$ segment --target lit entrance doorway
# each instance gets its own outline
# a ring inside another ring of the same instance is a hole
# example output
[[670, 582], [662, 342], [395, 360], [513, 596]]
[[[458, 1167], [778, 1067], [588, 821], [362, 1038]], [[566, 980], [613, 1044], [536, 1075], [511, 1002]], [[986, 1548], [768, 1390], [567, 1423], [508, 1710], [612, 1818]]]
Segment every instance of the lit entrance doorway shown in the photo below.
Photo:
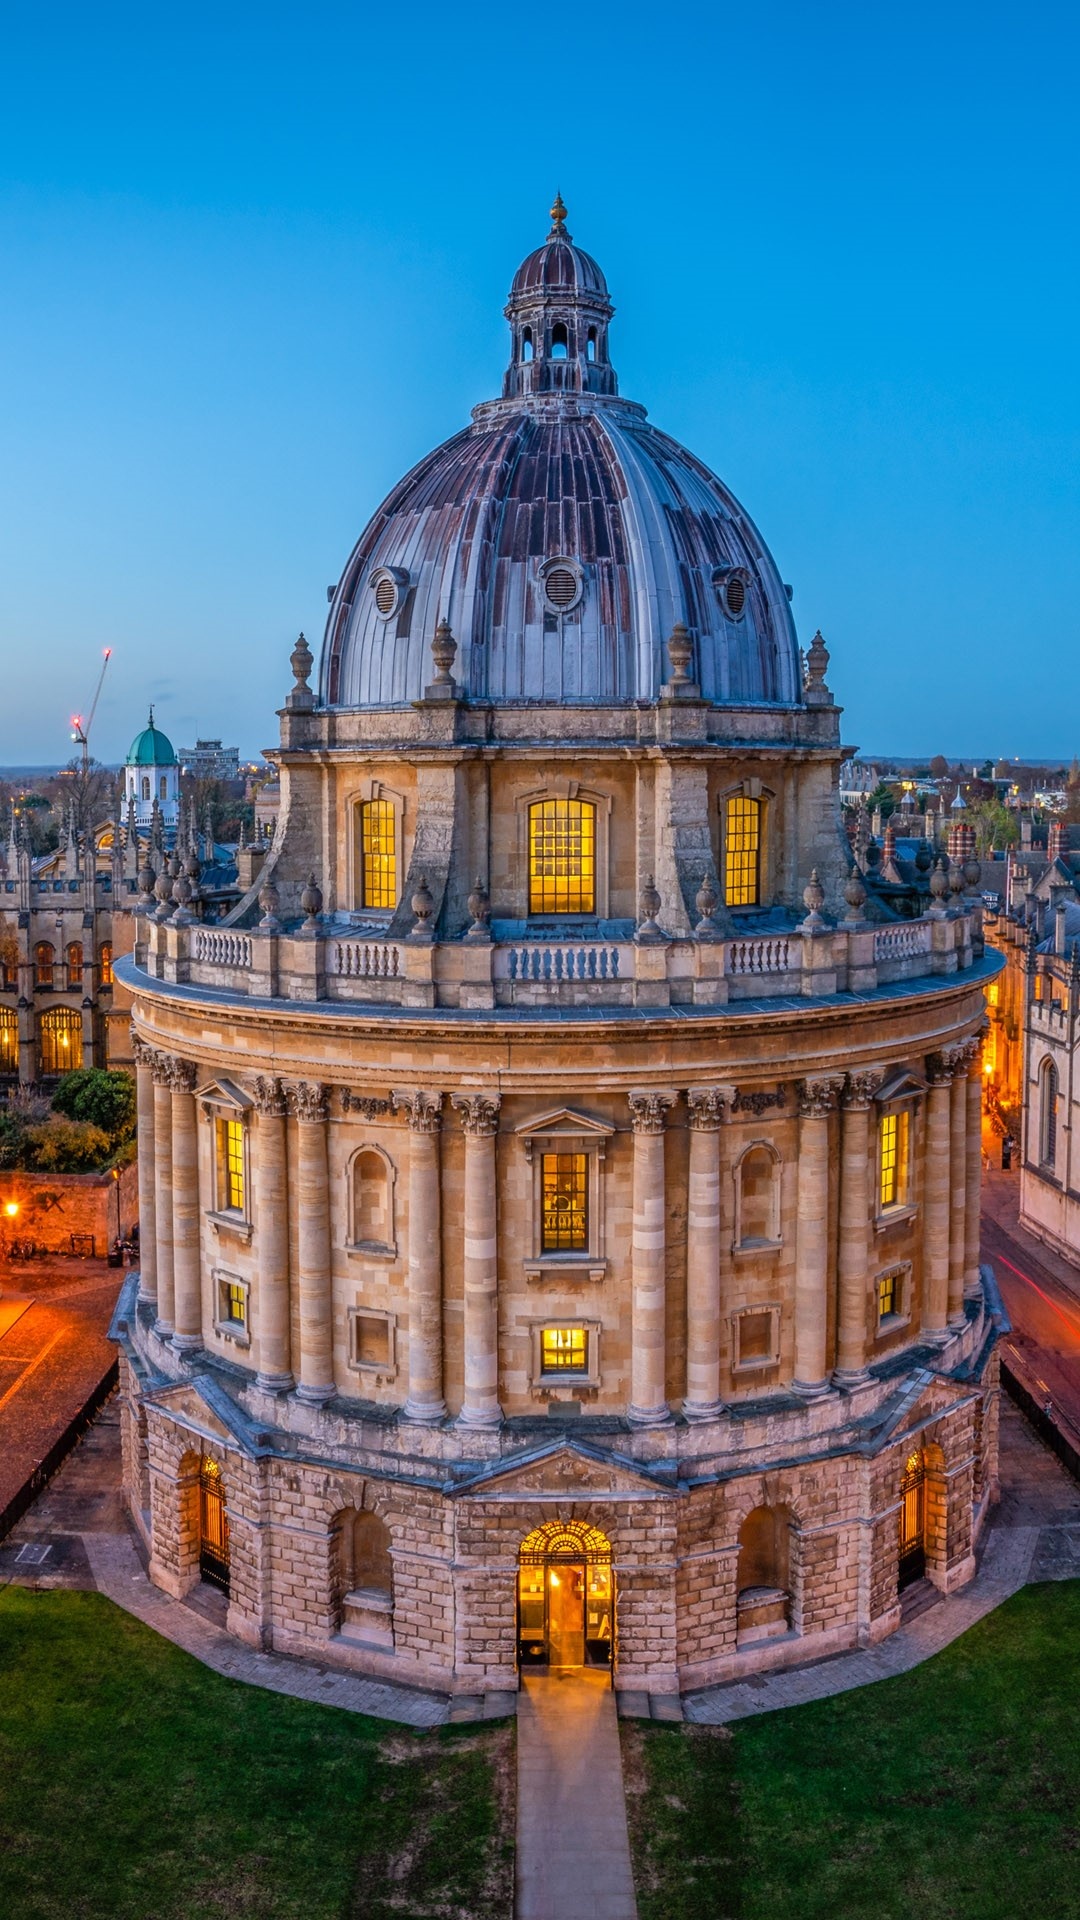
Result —
[[926, 1565], [925, 1540], [925, 1504], [926, 1474], [924, 1453], [920, 1450], [912, 1453], [907, 1459], [901, 1486], [901, 1500], [899, 1520], [899, 1570], [898, 1587], [901, 1591], [924, 1576]]
[[531, 1532], [519, 1550], [518, 1595], [518, 1652], [520, 1668], [605, 1668], [613, 1672], [615, 1652], [615, 1580], [610, 1542], [599, 1530], [579, 1521], [551, 1521]]
[[200, 1567], [202, 1577], [229, 1594], [229, 1526], [225, 1506], [225, 1496], [220, 1468], [211, 1460], [204, 1458], [201, 1465], [199, 1480]]

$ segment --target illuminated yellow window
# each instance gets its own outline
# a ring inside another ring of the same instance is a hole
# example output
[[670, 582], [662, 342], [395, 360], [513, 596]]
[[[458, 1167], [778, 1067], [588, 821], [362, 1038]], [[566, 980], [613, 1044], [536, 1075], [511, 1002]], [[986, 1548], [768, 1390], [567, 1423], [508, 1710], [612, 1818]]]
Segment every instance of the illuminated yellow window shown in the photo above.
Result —
[[111, 943], [106, 942], [101, 945], [99, 952], [100, 978], [101, 987], [114, 985], [113, 962], [113, 949]]
[[241, 1121], [229, 1119], [219, 1119], [216, 1124], [219, 1186], [219, 1205], [222, 1210], [243, 1213], [245, 1207], [244, 1128]]
[[391, 910], [397, 906], [397, 866], [394, 806], [386, 800], [373, 800], [363, 804], [360, 810], [361, 907], [379, 910]]
[[64, 1074], [81, 1067], [83, 1062], [82, 1021], [80, 1014], [73, 1009], [53, 1008], [41, 1014], [39, 1024], [39, 1070], [43, 1075]]
[[761, 881], [761, 801], [742, 795], [734, 795], [727, 798], [725, 810], [724, 865], [725, 900], [728, 907], [760, 905]]
[[541, 1371], [545, 1374], [588, 1374], [588, 1328], [570, 1326], [544, 1328], [541, 1332]]
[[879, 1320], [898, 1312], [898, 1275], [894, 1271], [880, 1276], [878, 1282], [878, 1312]]
[[582, 1153], [547, 1153], [542, 1156], [541, 1169], [542, 1224], [541, 1246], [543, 1252], [585, 1251], [588, 1245], [587, 1155]]
[[16, 1073], [18, 1069], [18, 1058], [19, 1048], [17, 1015], [12, 1009], [0, 1008], [0, 1073]]
[[882, 1116], [879, 1134], [879, 1205], [883, 1209], [904, 1204], [907, 1197], [908, 1171], [909, 1115], [905, 1108]]
[[529, 914], [591, 914], [595, 913], [596, 808], [586, 801], [568, 800], [547, 800], [531, 805], [529, 811]]
[[223, 1317], [230, 1324], [242, 1326], [246, 1323], [246, 1309], [245, 1290], [242, 1285], [229, 1282], [223, 1284], [222, 1301], [224, 1312]]

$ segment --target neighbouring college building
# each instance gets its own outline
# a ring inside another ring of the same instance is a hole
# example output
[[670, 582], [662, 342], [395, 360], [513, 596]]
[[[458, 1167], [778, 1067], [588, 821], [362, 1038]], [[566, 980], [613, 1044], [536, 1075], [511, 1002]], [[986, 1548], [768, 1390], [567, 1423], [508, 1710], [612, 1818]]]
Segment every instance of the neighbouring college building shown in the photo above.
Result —
[[996, 1481], [995, 1290], [978, 1257], [982, 987], [997, 969], [961, 869], [926, 858], [909, 890], [853, 857], [839, 820], [840, 730], [820, 634], [801, 657], [787, 589], [756, 527], [720, 480], [619, 394], [608, 348], [612, 306], [600, 267], [570, 239], [559, 200], [549, 235], [516, 272], [507, 309], [512, 349], [501, 396], [407, 475], [375, 513], [334, 589], [318, 675], [302, 637], [281, 719], [279, 820], [259, 881], [219, 924], [196, 923], [180, 895], [143, 901], [134, 953], [117, 968], [132, 997], [138, 1082], [143, 1265], [119, 1304], [127, 1495], [158, 1585], [179, 1596], [204, 1576], [227, 1588], [229, 1629], [248, 1643], [454, 1691], [512, 1688], [523, 1664], [609, 1665], [616, 1686], [668, 1693], [878, 1640], [899, 1623], [901, 1588], [923, 1575], [947, 1590], [967, 1580]]

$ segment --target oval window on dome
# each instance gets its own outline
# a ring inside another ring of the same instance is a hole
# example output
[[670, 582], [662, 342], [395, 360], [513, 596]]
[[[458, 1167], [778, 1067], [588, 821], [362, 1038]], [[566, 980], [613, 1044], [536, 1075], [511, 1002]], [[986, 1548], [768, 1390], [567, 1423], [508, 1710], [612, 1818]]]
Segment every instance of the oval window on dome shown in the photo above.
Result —
[[558, 612], [566, 612], [573, 608], [580, 598], [582, 583], [579, 569], [570, 561], [555, 559], [545, 566], [543, 576], [545, 598], [549, 607]]
[[370, 583], [378, 613], [385, 619], [395, 613], [400, 605], [405, 577], [394, 571], [386, 569], [378, 571], [371, 576]]
[[739, 620], [745, 610], [746, 598], [746, 583], [739, 574], [732, 574], [725, 583], [723, 593], [725, 608], [732, 619]]

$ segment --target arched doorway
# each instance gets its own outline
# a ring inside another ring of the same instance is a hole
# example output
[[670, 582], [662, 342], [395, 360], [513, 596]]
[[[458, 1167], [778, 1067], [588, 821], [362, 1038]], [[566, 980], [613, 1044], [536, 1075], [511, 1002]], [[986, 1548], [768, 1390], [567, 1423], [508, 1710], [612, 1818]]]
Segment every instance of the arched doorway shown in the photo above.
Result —
[[603, 1533], [579, 1520], [547, 1522], [528, 1535], [519, 1549], [518, 1592], [518, 1653], [520, 1666], [613, 1667], [615, 1644], [615, 1580], [610, 1542]]
[[199, 1475], [199, 1563], [202, 1577], [229, 1594], [229, 1528], [225, 1505], [225, 1493], [220, 1469], [214, 1461], [203, 1457]]
[[924, 1575], [926, 1568], [925, 1535], [926, 1503], [926, 1475], [925, 1458], [922, 1450], [916, 1450], [907, 1457], [901, 1488], [899, 1523], [899, 1564], [898, 1587], [901, 1591]]

